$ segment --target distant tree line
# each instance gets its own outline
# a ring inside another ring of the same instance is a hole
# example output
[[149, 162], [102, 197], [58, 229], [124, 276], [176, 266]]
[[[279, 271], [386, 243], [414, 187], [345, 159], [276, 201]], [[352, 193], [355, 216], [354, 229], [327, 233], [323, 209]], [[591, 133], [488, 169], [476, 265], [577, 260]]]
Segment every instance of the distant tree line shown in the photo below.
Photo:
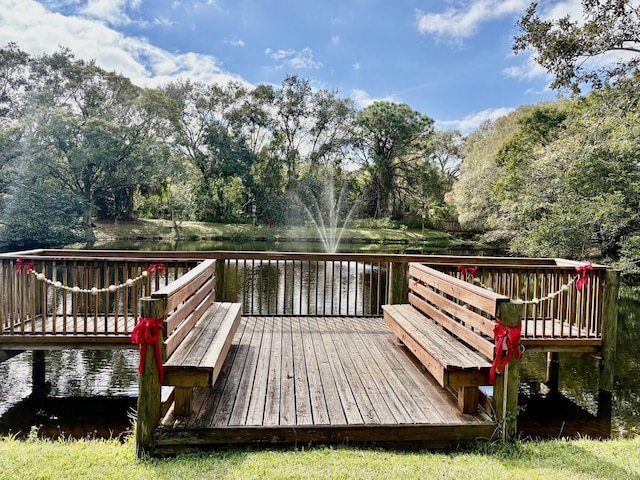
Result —
[[12, 42], [0, 50], [0, 242], [17, 246], [60, 245], [91, 237], [92, 219], [127, 220], [143, 217], [172, 219], [177, 227], [181, 221], [246, 222], [254, 204], [259, 221], [305, 221], [296, 204], [330, 190], [345, 190], [356, 217], [409, 223], [419, 221], [423, 211], [431, 216], [449, 215], [444, 197], [455, 179], [463, 137], [457, 132], [435, 131], [432, 119], [403, 104], [379, 101], [359, 111], [350, 99], [341, 97], [334, 91], [313, 89], [308, 80], [288, 75], [279, 86], [266, 85], [250, 86], [235, 82], [223, 86], [180, 79], [153, 90], [139, 87], [123, 76], [78, 59], [67, 48], [50, 55], [31, 56]]

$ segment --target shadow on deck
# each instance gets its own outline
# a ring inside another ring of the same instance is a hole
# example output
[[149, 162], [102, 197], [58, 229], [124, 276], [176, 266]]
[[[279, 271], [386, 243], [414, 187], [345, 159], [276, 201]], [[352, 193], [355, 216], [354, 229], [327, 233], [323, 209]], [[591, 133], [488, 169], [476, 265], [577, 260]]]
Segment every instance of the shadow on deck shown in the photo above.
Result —
[[222, 371], [213, 388], [197, 388], [191, 417], [175, 417], [170, 408], [157, 431], [155, 454], [169, 454], [204, 448], [213, 448], [252, 444], [371, 443], [408, 447], [448, 447], [482, 438], [491, 438], [496, 424], [483, 410], [473, 415], [458, 412], [455, 398], [445, 391], [413, 362], [412, 358], [394, 343], [394, 336], [380, 317], [272, 317], [251, 316], [243, 318]]

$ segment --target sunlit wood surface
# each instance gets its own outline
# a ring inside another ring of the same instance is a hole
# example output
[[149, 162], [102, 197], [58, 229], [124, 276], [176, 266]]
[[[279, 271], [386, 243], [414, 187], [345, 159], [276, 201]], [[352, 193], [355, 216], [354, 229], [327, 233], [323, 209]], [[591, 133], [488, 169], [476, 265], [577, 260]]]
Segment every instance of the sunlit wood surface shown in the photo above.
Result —
[[157, 444], [159, 451], [177, 451], [190, 445], [263, 442], [282, 443], [335, 441], [374, 442], [427, 442], [448, 443], [490, 437], [496, 425], [486, 413], [460, 414], [454, 398], [418, 367], [404, 349], [394, 343], [394, 336], [380, 317], [271, 317], [251, 316], [243, 319], [220, 377], [213, 388], [197, 389], [194, 398], [194, 414], [189, 417], [175, 417], [170, 409], [163, 421], [164, 428], [160, 430]]

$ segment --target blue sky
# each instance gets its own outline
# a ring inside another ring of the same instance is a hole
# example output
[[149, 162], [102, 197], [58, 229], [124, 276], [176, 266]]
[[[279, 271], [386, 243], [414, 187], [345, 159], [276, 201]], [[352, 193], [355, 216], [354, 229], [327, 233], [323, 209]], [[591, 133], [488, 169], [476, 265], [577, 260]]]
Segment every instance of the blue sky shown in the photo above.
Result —
[[[530, 0], [392, 0], [196, 0], [0, 0], [0, 42], [2, 46], [12, 41], [31, 54], [52, 53], [62, 46], [70, 48], [78, 58], [93, 59], [102, 67], [122, 73], [140, 85], [152, 87], [180, 77], [207, 82], [225, 82], [232, 78], [255, 86], [262, 83], [280, 84], [286, 75], [293, 74], [309, 79], [313, 87], [337, 90], [342, 97], [352, 97], [362, 109], [375, 100], [387, 100], [406, 104], [437, 121], [436, 126], [441, 129], [457, 128], [467, 133], [478, 127], [482, 121], [505, 115], [519, 106], [556, 98], [558, 94], [548, 90], [549, 79], [528, 54], [514, 55], [511, 48], [517, 19], [522, 17]], [[580, 1], [543, 1], [546, 13], [553, 16], [580, 12]]]

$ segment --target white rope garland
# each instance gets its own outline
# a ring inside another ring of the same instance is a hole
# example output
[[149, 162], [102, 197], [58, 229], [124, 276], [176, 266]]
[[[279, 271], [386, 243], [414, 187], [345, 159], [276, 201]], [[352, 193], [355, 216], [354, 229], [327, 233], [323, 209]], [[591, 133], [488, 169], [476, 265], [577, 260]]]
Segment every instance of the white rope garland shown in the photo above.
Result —
[[[56, 289], [70, 292], [76, 294], [90, 294], [95, 296], [104, 292], [114, 293], [125, 288], [130, 288], [143, 279], [149, 277], [149, 270], [143, 270], [139, 276], [127, 279], [126, 281], [117, 285], [112, 284], [107, 287], [99, 288], [95, 287], [89, 288], [81, 288], [78, 286], [73, 286], [63, 285], [61, 281], [54, 281], [46, 277], [44, 273], [34, 271], [32, 262], [25, 262], [18, 258], [16, 274], [21, 270], [25, 270], [27, 274], [33, 274], [38, 281], [44, 282]], [[151, 264], [149, 269], [153, 268], [152, 273], [165, 270], [164, 264]]]
[[43, 281], [55, 288], [77, 294], [84, 293], [89, 293], [94, 296], [105, 292], [114, 293], [125, 288], [131, 288], [136, 283], [149, 275], [146, 269], [139, 276], [128, 279], [123, 283], [116, 285], [113, 284], [102, 288], [93, 287], [89, 289], [84, 289], [77, 286], [69, 287], [71, 286], [64, 285], [59, 281], [54, 281], [46, 277], [44, 273], [36, 273], [33, 269], [30, 273], [35, 274], [37, 281]]
[[[577, 276], [571, 278], [567, 284], [563, 284], [557, 291], [550, 293], [543, 297], [539, 298], [535, 297], [529, 300], [524, 300], [520, 298], [511, 301], [515, 302], [514, 303], [527, 305], [534, 304], [539, 304], [543, 302], [551, 300], [557, 296], [567, 292], [580, 276], [576, 275]], [[488, 287], [482, 283], [480, 279], [476, 277], [473, 278], [473, 283], [492, 292], [495, 291], [490, 287]]]

